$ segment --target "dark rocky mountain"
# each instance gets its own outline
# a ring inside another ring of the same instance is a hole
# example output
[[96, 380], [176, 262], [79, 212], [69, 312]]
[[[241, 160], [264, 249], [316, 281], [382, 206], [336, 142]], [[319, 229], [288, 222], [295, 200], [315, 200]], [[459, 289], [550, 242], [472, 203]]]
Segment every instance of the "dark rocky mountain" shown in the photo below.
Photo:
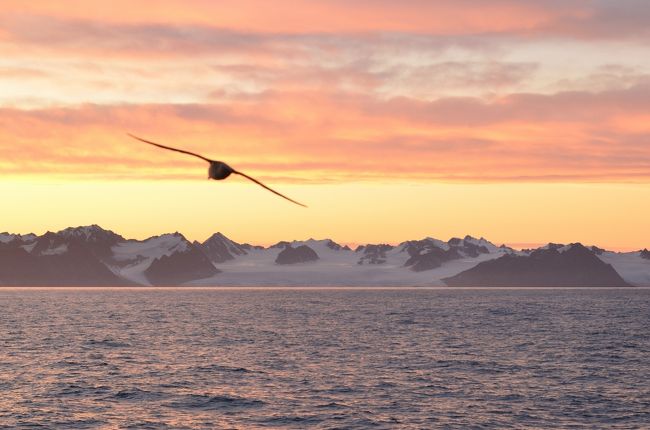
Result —
[[186, 250], [168, 255], [164, 255], [154, 260], [144, 273], [146, 277], [151, 284], [159, 286], [168, 285], [178, 285], [187, 282], [207, 278], [215, 275], [221, 272], [211, 263], [210, 259], [196, 246], [191, 244]]
[[227, 261], [232, 260], [237, 256], [247, 255], [247, 248], [229, 239], [221, 233], [216, 233], [209, 238], [203, 243], [198, 245], [208, 258], [215, 263], [221, 263]]
[[119, 242], [126, 241], [123, 237], [109, 230], [105, 230], [96, 225], [82, 227], [68, 228], [55, 233], [49, 232], [35, 239], [35, 245], [30, 252], [35, 255], [42, 255], [52, 253], [63, 252], [66, 247], [74, 244], [95, 256], [102, 261], [109, 260], [112, 255], [111, 248]]
[[104, 229], [94, 223], [93, 225], [88, 226], [74, 227], [70, 227], [60, 231], [57, 234], [62, 237], [73, 239], [77, 239], [86, 243], [110, 243], [114, 244], [125, 240], [125, 238], [109, 230]]
[[[75, 241], [65, 244], [60, 244], [55, 248], [44, 248], [41, 241], [41, 248], [34, 253], [28, 252], [19, 241], [7, 244], [0, 243], [0, 285], [45, 286], [110, 286], [131, 285], [132, 283], [125, 280], [116, 275], [80, 242]], [[58, 238], [47, 236], [53, 240]]]
[[289, 270], [285, 273], [301, 277], [301, 285], [320, 285], [324, 282], [339, 285], [437, 285], [466, 286], [590, 286], [621, 286], [625, 285], [650, 286], [650, 250], [619, 254], [596, 247], [586, 248], [579, 244], [569, 245], [551, 244], [535, 250], [515, 251], [505, 246], [497, 247], [488, 241], [471, 237], [454, 238], [446, 242], [430, 238], [404, 242], [397, 246], [382, 244], [361, 245], [353, 252], [331, 240], [282, 241], [270, 248], [235, 243], [219, 232], [202, 243], [190, 243], [181, 233], [165, 234], [141, 240], [128, 239], [96, 225], [66, 229], [37, 236], [0, 233], [0, 285], [44, 286], [51, 285], [86, 286], [148, 285], [179, 285], [200, 280], [200, 284], [253, 285], [264, 284], [269, 278], [288, 279], [282, 270], [275, 266], [317, 261], [322, 261], [308, 270]]
[[[141, 264], [146, 264], [143, 268], [145, 278], [155, 285], [177, 285], [184, 282], [212, 276], [219, 272], [200, 249], [190, 243], [179, 233], [152, 237], [144, 241], [130, 240], [93, 224], [92, 226], [69, 228], [56, 232], [48, 232], [40, 236], [12, 237], [10, 241], [0, 242], [0, 285], [57, 285], [80, 286], [111, 286], [134, 285], [141, 281], [130, 280], [127, 274], [129, 268]], [[120, 253], [120, 248], [141, 250], [145, 254], [153, 252], [154, 256], [143, 255], [136, 253]]]
[[410, 258], [406, 261], [405, 266], [416, 272], [431, 270], [442, 266], [443, 263], [453, 260], [458, 259], [462, 257], [458, 250], [453, 248], [446, 250], [434, 247], [421, 254], [415, 254], [412, 250], [409, 254]]
[[450, 239], [446, 244], [438, 240], [429, 238], [417, 241], [408, 241], [401, 244], [402, 251], [409, 253], [409, 258], [404, 265], [417, 272], [431, 270], [441, 267], [446, 262], [466, 257], [475, 258], [482, 254], [489, 254], [490, 250], [487, 248], [487, 244], [492, 245], [482, 239], [478, 240], [466, 235], [465, 239], [454, 238]]
[[495, 246], [483, 239], [476, 239], [470, 236], [467, 236], [463, 239], [453, 238], [448, 241], [449, 246], [457, 251], [461, 254], [467, 257], [475, 258], [482, 254], [487, 254], [490, 252], [487, 246]]
[[327, 238], [326, 242], [326, 246], [331, 249], [336, 251], [343, 250], [347, 251], [351, 251], [350, 247], [346, 245], [344, 246], [341, 245]]
[[[318, 240], [311, 238], [306, 241], [302, 243], [304, 244], [306, 242], [312, 244], [324, 243], [324, 245], [330, 249], [337, 251], [341, 250], [345, 250], [349, 251], [351, 250], [347, 245], [343, 246], [335, 242], [330, 239]], [[269, 249], [282, 249], [293, 246], [295, 243], [287, 241], [280, 241], [273, 245], [269, 246]]]
[[443, 279], [447, 285], [457, 287], [624, 287], [629, 286], [614, 269], [611, 265], [605, 263], [592, 252], [581, 244], [574, 244], [567, 247], [559, 246], [553, 246], [532, 251], [529, 255], [521, 255], [507, 254], [497, 259], [481, 263], [474, 267], [455, 276]]
[[0, 235], [0, 243], [8, 243], [13, 241], [17, 241], [25, 243], [30, 242], [37, 238], [37, 235], [32, 233], [23, 235], [10, 233], [6, 232], [2, 232]]
[[360, 253], [364, 254], [360, 258], [357, 263], [358, 265], [369, 264], [374, 265], [378, 265], [386, 263], [386, 252], [387, 252], [395, 248], [394, 246], [386, 244], [370, 244], [366, 245], [361, 245], [356, 248], [355, 253]]
[[608, 252], [604, 249], [600, 248], [596, 246], [591, 246], [589, 249], [596, 255], [600, 256], [601, 255], [606, 252]]
[[242, 244], [239, 244], [239, 245], [244, 251], [248, 252], [252, 250], [262, 250], [266, 249], [262, 246], [258, 245], [253, 245], [246, 243]]
[[96, 225], [84, 227], [70, 228], [57, 232], [48, 232], [40, 236], [31, 235], [23, 236], [15, 236], [14, 240], [2, 247], [0, 259], [0, 283], [7, 285], [54, 285], [87, 286], [98, 285], [107, 286], [132, 285], [132, 283], [118, 276], [105, 263], [111, 258], [111, 247], [124, 238], [110, 231], [105, 230]]
[[287, 241], [281, 241], [273, 245], [269, 246], [269, 249], [284, 249], [291, 246], [291, 243]]
[[313, 261], [317, 261], [319, 257], [315, 251], [306, 245], [302, 245], [295, 248], [288, 244], [278, 255], [275, 261], [276, 264], [284, 265], [309, 262]]

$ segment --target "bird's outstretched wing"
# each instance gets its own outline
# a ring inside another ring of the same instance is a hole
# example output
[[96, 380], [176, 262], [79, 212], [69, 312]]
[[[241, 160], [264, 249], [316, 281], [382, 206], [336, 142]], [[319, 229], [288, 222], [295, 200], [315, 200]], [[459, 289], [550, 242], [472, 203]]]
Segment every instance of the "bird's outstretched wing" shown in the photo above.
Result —
[[164, 149], [181, 153], [197, 157], [210, 163], [211, 163], [215, 160], [211, 160], [198, 154], [183, 150], [166, 146], [149, 141], [136, 136], [129, 133], [126, 134], [131, 137], [142, 142], [158, 147]]
[[279, 196], [293, 203], [303, 207], [307, 207], [307, 206], [292, 199], [272, 189], [261, 182], [239, 171], [234, 171], [233, 173], [240, 175], [252, 181], [266, 189]]

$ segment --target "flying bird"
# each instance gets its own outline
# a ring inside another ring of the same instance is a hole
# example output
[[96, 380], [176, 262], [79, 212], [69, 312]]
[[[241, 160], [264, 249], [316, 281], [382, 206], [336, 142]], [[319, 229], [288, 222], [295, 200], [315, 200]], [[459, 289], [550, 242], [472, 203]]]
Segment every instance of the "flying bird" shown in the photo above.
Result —
[[129, 136], [140, 141], [160, 148], [185, 154], [199, 158], [209, 163], [208, 179], [222, 180], [225, 179], [233, 173], [244, 177], [266, 189], [279, 196], [291, 202], [300, 206], [307, 207], [307, 206], [292, 199], [267, 186], [254, 178], [234, 169], [224, 162], [210, 159], [198, 154], [191, 152], [163, 145], [150, 141], [144, 139], [128, 133]]

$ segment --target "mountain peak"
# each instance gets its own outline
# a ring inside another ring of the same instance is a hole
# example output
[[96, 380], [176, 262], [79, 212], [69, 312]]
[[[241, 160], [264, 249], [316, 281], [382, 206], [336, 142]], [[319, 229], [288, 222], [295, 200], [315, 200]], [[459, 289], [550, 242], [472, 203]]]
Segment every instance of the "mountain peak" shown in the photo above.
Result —
[[235, 256], [239, 256], [246, 255], [247, 253], [246, 249], [239, 244], [233, 241], [220, 232], [217, 232], [212, 235], [199, 246], [212, 262], [221, 263], [235, 258]]
[[215, 232], [217, 233], [212, 234], [209, 238], [204, 241], [204, 243], [214, 239], [219, 239], [224, 240], [222, 239], [230, 240], [230, 239], [220, 232]]
[[604, 262], [592, 251], [579, 243], [575, 243], [565, 246], [555, 246], [540, 248], [525, 256], [520, 255], [506, 254], [499, 258], [488, 261], [482, 262], [471, 268], [454, 276], [442, 279], [448, 286], [497, 287], [624, 287], [629, 285], [611, 265]]
[[81, 239], [85, 241], [95, 242], [102, 241], [111, 241], [116, 242], [120, 240], [124, 240], [124, 238], [110, 230], [103, 229], [103, 228], [96, 224], [85, 226], [71, 227], [58, 231], [56, 234], [63, 237]]
[[14, 234], [6, 232], [2, 232], [0, 235], [0, 243], [8, 243], [17, 240], [23, 242], [30, 242], [39, 237], [32, 233], [26, 234]]

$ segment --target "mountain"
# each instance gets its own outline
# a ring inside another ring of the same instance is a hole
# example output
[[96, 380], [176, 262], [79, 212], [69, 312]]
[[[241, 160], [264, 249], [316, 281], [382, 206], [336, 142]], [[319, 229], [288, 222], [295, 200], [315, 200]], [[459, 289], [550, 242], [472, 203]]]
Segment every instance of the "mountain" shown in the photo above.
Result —
[[602, 261], [610, 265], [624, 278], [626, 282], [635, 286], [650, 286], [650, 259], [647, 258], [647, 254], [642, 251], [622, 253], [607, 251], [603, 250], [598, 256]]
[[209, 259], [198, 247], [191, 245], [181, 252], [175, 252], [168, 255], [164, 254], [160, 258], [155, 258], [148, 268], [144, 272], [147, 279], [152, 285], [179, 285], [193, 280], [207, 278], [220, 273], [220, 270], [216, 269]]
[[0, 244], [0, 285], [59, 285], [80, 286], [171, 285], [216, 275], [218, 271], [202, 251], [178, 233], [153, 237], [143, 241], [127, 240], [112, 231], [93, 225], [66, 229], [56, 232], [47, 232], [40, 236], [3, 234]]
[[363, 244], [353, 250], [330, 239], [295, 241], [282, 241], [268, 247], [237, 243], [221, 233], [215, 233], [203, 242], [190, 242], [180, 233], [163, 234], [142, 240], [127, 239], [118, 234], [95, 225], [66, 229], [41, 235], [0, 233], [0, 285], [59, 285], [80, 286], [107, 285], [274, 286], [590, 286], [650, 286], [650, 254], [647, 250], [627, 253], [617, 253], [593, 246], [551, 244], [535, 249], [518, 251], [503, 245], [497, 246], [485, 239], [468, 236], [444, 241], [432, 238], [405, 241], [399, 244]]
[[317, 261], [319, 258], [317, 254], [313, 249], [306, 245], [301, 245], [295, 248], [290, 245], [288, 245], [279, 253], [275, 260], [276, 264], [283, 264], [281, 265], [290, 264], [304, 263], [308, 262]]
[[387, 257], [386, 253], [394, 249], [396, 247], [386, 244], [371, 244], [367, 245], [362, 245], [357, 248], [354, 252], [363, 253], [357, 264], [361, 265], [366, 264], [383, 264], [387, 262]]
[[216, 275], [219, 271], [200, 247], [190, 242], [180, 233], [174, 233], [151, 237], [143, 241], [127, 240], [118, 243], [111, 248], [112, 255], [107, 264], [118, 274], [123, 278], [133, 282], [145, 285], [175, 285]]
[[234, 259], [237, 256], [247, 255], [247, 249], [250, 249], [250, 245], [246, 246], [246, 245], [243, 246], [229, 239], [221, 233], [216, 233], [209, 238], [204, 242], [202, 244], [198, 245], [209, 259], [215, 263], [219, 263]]
[[[468, 245], [461, 239], [449, 243], [428, 238], [421, 241], [407, 241], [396, 246], [387, 244], [371, 244], [358, 246], [354, 251], [329, 239], [298, 241], [281, 241], [267, 248], [250, 251], [246, 256], [238, 257], [218, 265], [223, 272], [213, 278], [189, 283], [193, 285], [258, 285], [281, 286], [293, 285], [300, 286], [310, 285], [327, 286], [445, 286], [441, 279], [453, 275], [470, 268], [482, 261], [497, 258], [507, 252], [511, 252], [510, 248], [499, 248], [484, 240], [474, 239], [467, 237]], [[458, 250], [453, 260], [445, 261], [440, 267], [423, 270], [414, 269], [408, 260], [420, 253], [431, 252], [438, 247]], [[294, 264], [278, 264], [290, 253], [296, 253], [287, 248], [297, 248], [305, 246], [316, 253], [317, 259], [311, 254], [310, 262], [300, 258], [290, 261]], [[475, 245], [487, 247], [481, 252], [474, 252]]]
[[447, 285], [457, 287], [626, 287], [630, 285], [624, 281], [612, 266], [604, 262], [592, 251], [580, 244], [573, 244], [565, 247], [551, 246], [533, 251], [528, 255], [507, 254], [495, 260], [481, 263], [475, 267], [444, 280]]
[[490, 254], [491, 252], [500, 252], [504, 248], [500, 249], [484, 239], [475, 239], [467, 235], [464, 239], [452, 238], [446, 243], [436, 239], [428, 238], [418, 241], [409, 241], [402, 244], [402, 250], [407, 252], [410, 257], [404, 265], [417, 272], [435, 269], [440, 267], [447, 262], [464, 258], [476, 258], [483, 254]]
[[3, 233], [0, 233], [0, 243], [8, 243], [17, 240], [21, 242], [24, 241], [29, 241], [34, 240], [37, 236], [32, 233], [24, 235], [14, 234], [9, 233], [5, 232], [1, 232]]
[[130, 284], [113, 273], [94, 253], [92, 247], [86, 246], [83, 241], [72, 240], [67, 241], [53, 233], [47, 233], [40, 237], [21, 237], [7, 243], [0, 243], [0, 285], [33, 286], [54, 286], [58, 285], [75, 286], [87, 286], [98, 285], [105, 286]]

